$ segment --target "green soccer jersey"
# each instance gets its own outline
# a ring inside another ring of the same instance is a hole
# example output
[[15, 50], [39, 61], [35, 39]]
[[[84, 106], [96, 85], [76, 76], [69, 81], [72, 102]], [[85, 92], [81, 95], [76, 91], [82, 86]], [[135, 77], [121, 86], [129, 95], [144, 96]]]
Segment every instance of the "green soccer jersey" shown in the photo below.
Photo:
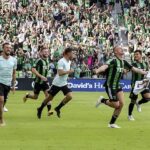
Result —
[[[49, 76], [48, 75], [49, 67], [49, 63], [48, 59], [44, 59], [46, 60], [39, 58], [41, 59], [39, 59], [34, 63], [33, 68], [37, 68], [35, 69], [39, 72], [38, 73], [45, 77]], [[40, 80], [42, 79], [36, 76], [35, 78], [35, 82], [41, 84], [45, 81]]]
[[[132, 77], [131, 86], [134, 87], [136, 81], [139, 81], [144, 79], [144, 75], [142, 75], [138, 73], [132, 72]], [[136, 62], [135, 60], [132, 64], [134, 67], [145, 70], [146, 71], [148, 71], [149, 67], [148, 68], [148, 63], [143, 61], [144, 62]]]
[[118, 59], [116, 56], [114, 59], [111, 59], [106, 62], [107, 66], [108, 64], [108, 69], [106, 71], [106, 81], [104, 85], [105, 87], [107, 86], [113, 89], [118, 89], [120, 87], [119, 84], [119, 83], [124, 71], [124, 69], [128, 69], [130, 70], [132, 69], [132, 65], [130, 65], [127, 61]]

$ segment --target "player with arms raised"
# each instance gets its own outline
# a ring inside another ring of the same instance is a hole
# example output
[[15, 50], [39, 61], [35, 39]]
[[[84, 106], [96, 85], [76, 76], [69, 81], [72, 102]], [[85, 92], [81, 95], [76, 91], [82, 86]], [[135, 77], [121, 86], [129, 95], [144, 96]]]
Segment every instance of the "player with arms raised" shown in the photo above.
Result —
[[107, 61], [107, 63], [99, 68], [95, 70], [96, 75], [97, 74], [101, 72], [106, 72], [106, 81], [104, 85], [109, 98], [110, 99], [106, 99], [102, 97], [101, 96], [97, 102], [96, 106], [97, 108], [100, 104], [104, 104], [115, 109], [109, 124], [108, 127], [113, 128], [120, 128], [119, 126], [115, 124], [116, 121], [120, 114], [124, 104], [124, 95], [119, 83], [122, 76], [124, 72], [124, 69], [128, 69], [141, 74], [146, 74], [148, 73], [140, 69], [134, 67], [130, 65], [127, 61], [123, 60], [124, 53], [122, 48], [118, 46], [116, 46], [113, 51], [114, 51], [115, 58]]
[[69, 102], [72, 98], [72, 93], [71, 89], [69, 89], [67, 85], [67, 81], [69, 74], [73, 73], [75, 71], [70, 69], [71, 67], [71, 61], [73, 57], [73, 49], [71, 48], [67, 48], [64, 50], [63, 57], [63, 58], [58, 61], [58, 65], [57, 74], [52, 83], [52, 85], [49, 91], [49, 94], [48, 98], [45, 99], [41, 105], [37, 110], [37, 115], [40, 120], [41, 116], [41, 115], [44, 108], [47, 104], [48, 103], [53, 100], [53, 99], [59, 91], [62, 91], [65, 96], [63, 100], [61, 102], [55, 109], [56, 112], [58, 117], [60, 118], [60, 113], [61, 108]]

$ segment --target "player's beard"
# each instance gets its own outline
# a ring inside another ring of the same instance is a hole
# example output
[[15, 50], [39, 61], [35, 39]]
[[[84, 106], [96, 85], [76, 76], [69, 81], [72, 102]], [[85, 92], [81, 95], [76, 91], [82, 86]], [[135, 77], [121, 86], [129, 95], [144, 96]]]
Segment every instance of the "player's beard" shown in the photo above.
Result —
[[43, 55], [43, 57], [42, 55], [43, 59], [47, 59], [48, 58], [47, 55]]
[[10, 52], [5, 52], [3, 53], [7, 56], [10, 56]]

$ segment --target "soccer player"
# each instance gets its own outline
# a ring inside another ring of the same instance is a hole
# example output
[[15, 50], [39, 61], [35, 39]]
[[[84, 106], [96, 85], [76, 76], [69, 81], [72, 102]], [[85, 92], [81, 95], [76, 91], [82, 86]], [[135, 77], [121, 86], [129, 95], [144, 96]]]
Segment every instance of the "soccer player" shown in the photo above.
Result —
[[[35, 76], [34, 94], [31, 94], [27, 93], [23, 99], [25, 103], [28, 99], [28, 98], [33, 100], [37, 100], [41, 90], [42, 91], [43, 91], [45, 95], [45, 97], [48, 97], [49, 83], [47, 78], [49, 69], [50, 69], [49, 66], [49, 59], [48, 61], [49, 54], [49, 50], [46, 48], [42, 48], [40, 52], [41, 57], [36, 61], [32, 68], [32, 73], [35, 74], [36, 78]], [[48, 103], [47, 106], [49, 112], [51, 108], [51, 103]]]
[[[142, 99], [138, 102], [137, 103], [138, 95], [135, 95], [133, 92], [133, 91], [135, 84], [136, 81], [140, 81], [144, 79], [144, 75], [142, 75], [138, 73], [133, 72], [132, 74], [132, 78], [131, 85], [132, 89], [130, 95], [131, 103], [129, 104], [128, 113], [128, 118], [130, 121], [134, 121], [135, 120], [133, 116], [132, 115], [133, 110], [136, 103], [138, 111], [141, 112], [141, 108], [140, 105], [148, 102], [149, 100], [150, 102], [150, 92], [149, 88], [144, 90], [145, 91], [141, 92]], [[148, 71], [149, 67], [148, 68], [148, 63], [142, 60], [142, 52], [140, 50], [136, 50], [134, 53], [134, 58], [135, 62], [132, 65], [135, 67], [139, 68], [143, 70]]]
[[127, 61], [123, 60], [124, 53], [122, 48], [118, 46], [116, 46], [113, 51], [114, 51], [115, 58], [107, 61], [107, 63], [99, 68], [95, 70], [96, 75], [97, 74], [101, 72], [106, 72], [106, 81], [104, 85], [109, 98], [110, 99], [107, 99], [102, 97], [101, 96], [97, 102], [96, 106], [97, 108], [100, 104], [104, 104], [110, 107], [114, 108], [114, 112], [111, 119], [109, 124], [108, 127], [113, 128], [120, 128], [119, 126], [115, 124], [116, 121], [120, 114], [124, 104], [124, 95], [121, 87], [119, 83], [122, 76], [124, 72], [124, 69], [128, 69], [141, 74], [146, 74], [148, 73], [140, 69], [134, 67], [130, 65]]
[[55, 77], [52, 83], [52, 85], [49, 91], [49, 96], [43, 101], [41, 105], [37, 110], [37, 115], [40, 120], [41, 116], [41, 115], [44, 108], [47, 104], [49, 102], [53, 100], [53, 99], [59, 91], [62, 91], [65, 96], [63, 100], [61, 102], [55, 109], [56, 112], [58, 117], [60, 118], [60, 113], [61, 108], [69, 102], [72, 98], [72, 93], [71, 89], [68, 88], [67, 83], [68, 75], [74, 72], [75, 71], [70, 69], [71, 63], [71, 61], [73, 57], [73, 49], [71, 48], [66, 48], [63, 53], [63, 58], [58, 61], [57, 75]]
[[3, 116], [3, 107], [6, 103], [6, 99], [7, 100], [10, 89], [11, 85], [12, 86], [12, 90], [14, 93], [15, 87], [16, 75], [17, 61], [14, 57], [10, 56], [11, 52], [11, 45], [9, 43], [5, 43], [2, 45], [3, 51], [2, 56], [0, 56], [0, 126], [5, 126], [5, 124]]

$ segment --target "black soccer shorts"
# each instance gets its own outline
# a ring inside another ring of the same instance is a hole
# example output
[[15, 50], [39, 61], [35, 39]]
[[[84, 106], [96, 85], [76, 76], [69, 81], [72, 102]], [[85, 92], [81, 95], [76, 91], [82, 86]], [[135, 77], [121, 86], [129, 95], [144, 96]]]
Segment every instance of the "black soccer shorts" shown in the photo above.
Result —
[[5, 85], [1, 83], [0, 84], [0, 96], [4, 96], [4, 100], [7, 100], [9, 92], [10, 92], [10, 86]]
[[41, 90], [42, 91], [44, 92], [49, 90], [50, 89], [49, 84], [48, 82], [45, 82], [41, 84], [35, 82], [34, 89], [34, 94], [35, 94], [39, 95]]
[[110, 100], [110, 101], [115, 102], [119, 101], [117, 97], [117, 93], [122, 91], [122, 88], [114, 89], [110, 87], [106, 86], [105, 89], [108, 96]]
[[64, 95], [66, 95], [71, 92], [73, 91], [67, 87], [69, 86], [66, 85], [61, 87], [60, 87], [53, 85], [52, 85], [49, 91], [49, 94], [53, 96], [54, 97], [58, 92], [62, 91]]

